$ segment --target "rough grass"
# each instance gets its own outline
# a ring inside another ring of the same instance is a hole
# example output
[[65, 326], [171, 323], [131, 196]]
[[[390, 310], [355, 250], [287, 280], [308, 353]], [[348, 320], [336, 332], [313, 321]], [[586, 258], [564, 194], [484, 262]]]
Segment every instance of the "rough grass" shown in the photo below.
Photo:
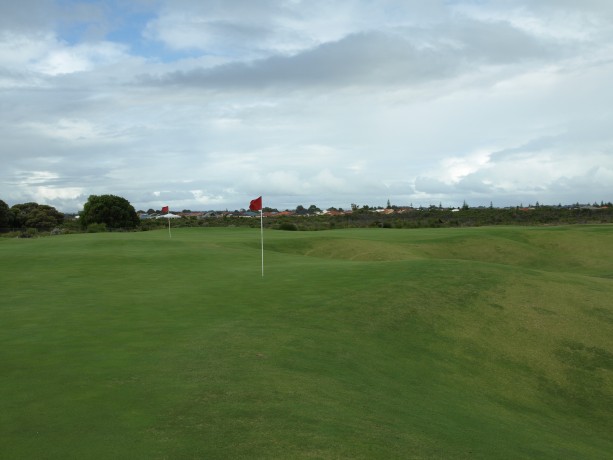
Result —
[[4, 458], [608, 458], [613, 449], [613, 256], [613, 226], [571, 226], [551, 228], [495, 228], [404, 230], [381, 229], [320, 232], [265, 232], [265, 277], [261, 278], [259, 229], [186, 229], [140, 233], [73, 235], [23, 240], [0, 240], [0, 434], [0, 451]]

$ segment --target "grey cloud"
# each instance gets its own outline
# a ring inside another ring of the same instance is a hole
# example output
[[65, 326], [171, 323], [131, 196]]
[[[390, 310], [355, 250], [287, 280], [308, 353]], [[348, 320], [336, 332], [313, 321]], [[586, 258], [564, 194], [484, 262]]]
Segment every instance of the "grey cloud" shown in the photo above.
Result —
[[607, 169], [606, 167], [598, 166], [593, 166], [583, 174], [581, 174], [571, 177], [562, 177], [553, 182], [550, 186], [551, 189], [556, 192], [570, 191], [575, 192], [583, 190], [589, 190], [593, 191], [595, 187], [603, 191], [608, 191], [607, 195], [611, 193], [611, 184], [610, 179], [613, 178], [613, 169]]
[[560, 49], [551, 43], [541, 41], [516, 28], [505, 22], [488, 23], [475, 21], [462, 21], [448, 34], [466, 48], [459, 50], [459, 54], [478, 61], [482, 60], [489, 64], [504, 64], [513, 63], [524, 60], [539, 59], [544, 59], [558, 53]]
[[272, 0], [263, 0], [258, 2], [237, 0], [229, 2], [219, 1], [198, 2], [182, 0], [175, 0], [171, 2], [163, 2], [156, 17], [149, 22], [143, 33], [147, 39], [162, 42], [170, 49], [199, 49], [209, 54], [231, 56], [242, 56], [260, 48], [278, 41], [276, 22], [282, 17], [291, 16], [291, 6], [285, 3]]
[[19, 1], [4, 1], [0, 2], [0, 32], [9, 30], [10, 31], [24, 32], [38, 31], [42, 29], [52, 30], [54, 18], [57, 11], [54, 0], [21, 0]]
[[452, 185], [443, 182], [433, 177], [419, 176], [415, 179], [414, 190], [417, 193], [424, 193], [436, 195], [443, 194], [449, 194], [454, 193], [456, 188]]
[[489, 183], [484, 182], [480, 174], [469, 174], [461, 179], [454, 187], [456, 191], [460, 191], [464, 193], [477, 194], [489, 196], [496, 192], [496, 187]]
[[574, 155], [576, 151], [590, 152], [610, 149], [611, 144], [610, 125], [609, 120], [599, 117], [595, 118], [584, 116], [578, 121], [572, 117], [562, 125], [558, 126], [559, 133], [554, 135], [542, 136], [528, 141], [520, 145], [493, 152], [490, 157], [491, 162], [499, 162], [508, 161], [549, 150], [556, 150], [558, 154], [569, 155]]
[[506, 161], [511, 160], [517, 156], [540, 151], [552, 147], [558, 143], [558, 136], [545, 136], [530, 141], [516, 147], [513, 147], [491, 153], [490, 161]]
[[[596, 14], [600, 17], [605, 16], [613, 16], [613, 4], [608, 0], [583, 0], [580, 2], [573, 0], [540, 0], [537, 2], [524, 0], [521, 6], [526, 9], [538, 12], [541, 14], [550, 14], [552, 10], [557, 11], [568, 11], [577, 14], [588, 12]], [[494, 5], [509, 6], [509, 0], [495, 0]], [[510, 5], [515, 6], [517, 2], [512, 1]]]
[[220, 15], [238, 17], [246, 17], [252, 20], [261, 17], [267, 17], [281, 10], [284, 2], [279, 2], [275, 0], [260, 0], [256, 3], [251, 0], [234, 0], [229, 2], [225, 0], [210, 0], [203, 2], [200, 0], [158, 0], [157, 2], [163, 5], [163, 9], [185, 11], [192, 15], [197, 14], [203, 14], [210, 17], [216, 17]]
[[68, 27], [68, 31], [75, 26], [85, 26], [85, 35], [91, 38], [102, 38], [109, 30], [109, 24], [108, 20], [109, 8], [102, 3], [96, 3], [75, 1], [66, 3], [55, 0], [21, 0], [17, 1], [0, 1], [0, 32], [7, 31], [26, 34], [56, 31], [63, 27]]
[[392, 33], [376, 32], [366, 32], [352, 35], [333, 43], [328, 43], [293, 56], [275, 56], [249, 63], [232, 63], [215, 68], [171, 73], [160, 78], [146, 77], [141, 80], [151, 84], [196, 86], [206, 88], [243, 88], [292, 87], [305, 85], [330, 86], [409, 84], [452, 77], [465, 72], [473, 71], [481, 65], [513, 63], [521, 60], [545, 58], [553, 51], [534, 39], [506, 24], [476, 24], [470, 23], [446, 32], [450, 40], [441, 40], [438, 34], [442, 29], [416, 32], [414, 37], [406, 30]]
[[265, 39], [271, 35], [270, 29], [260, 26], [262, 25], [242, 24], [226, 20], [217, 20], [206, 23], [206, 30], [222, 42], [225, 47], [230, 47], [240, 45], [244, 46], [251, 41], [260, 41]]

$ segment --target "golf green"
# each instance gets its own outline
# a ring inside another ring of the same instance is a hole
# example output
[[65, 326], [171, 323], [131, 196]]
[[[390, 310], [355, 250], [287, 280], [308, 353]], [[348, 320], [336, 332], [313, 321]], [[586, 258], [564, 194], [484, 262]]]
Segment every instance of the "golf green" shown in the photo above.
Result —
[[312, 232], [264, 231], [264, 276], [259, 228], [191, 228], [129, 233], [74, 234], [32, 239], [0, 239], [0, 457], [9, 459], [126, 458], [160, 459], [199, 458], [427, 458], [549, 458], [606, 459], [613, 449], [613, 225], [545, 227], [505, 227], [407, 230], [393, 229], [355, 229]]

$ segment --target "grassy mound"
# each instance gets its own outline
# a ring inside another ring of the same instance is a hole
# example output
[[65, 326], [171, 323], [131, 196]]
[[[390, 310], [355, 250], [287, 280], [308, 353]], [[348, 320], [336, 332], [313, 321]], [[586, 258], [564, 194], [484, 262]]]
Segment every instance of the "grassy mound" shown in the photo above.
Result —
[[46, 238], [0, 240], [0, 372], [0, 451], [9, 458], [607, 458], [613, 450], [613, 304], [613, 226], [407, 230], [380, 229], [321, 232], [265, 232], [265, 276], [261, 278], [259, 229], [184, 229], [138, 233], [69, 235]]

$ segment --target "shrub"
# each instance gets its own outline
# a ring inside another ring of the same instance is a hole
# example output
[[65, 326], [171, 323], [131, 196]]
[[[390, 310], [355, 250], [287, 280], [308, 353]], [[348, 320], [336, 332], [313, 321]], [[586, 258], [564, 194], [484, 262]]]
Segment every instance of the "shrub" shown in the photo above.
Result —
[[0, 236], [6, 238], [16, 238], [20, 237], [21, 233], [21, 231], [9, 231], [11, 232], [0, 233]]
[[295, 223], [284, 222], [286, 223], [281, 223], [278, 228], [280, 230], [292, 231], [296, 231], [299, 229], [298, 228]]
[[87, 226], [87, 232], [89, 233], [93, 233], [106, 232], [107, 228], [106, 224], [102, 223], [92, 223]]

